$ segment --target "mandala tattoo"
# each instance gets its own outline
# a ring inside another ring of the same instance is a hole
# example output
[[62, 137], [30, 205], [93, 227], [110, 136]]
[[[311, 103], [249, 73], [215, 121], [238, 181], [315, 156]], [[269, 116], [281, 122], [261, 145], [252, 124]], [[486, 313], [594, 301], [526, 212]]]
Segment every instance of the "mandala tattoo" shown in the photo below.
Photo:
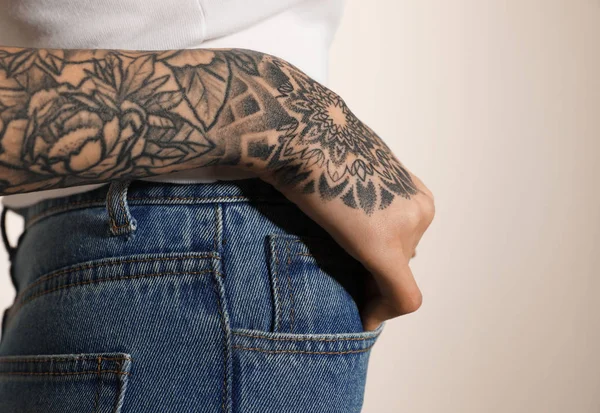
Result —
[[390, 150], [380, 138], [354, 115], [338, 95], [317, 82], [305, 76], [293, 67], [289, 72], [295, 86], [289, 93], [286, 105], [291, 111], [301, 114], [300, 122], [294, 122], [287, 129], [285, 144], [272, 164], [289, 163], [297, 171], [317, 169], [317, 176], [311, 175], [311, 179], [302, 173], [290, 174], [290, 167], [286, 168], [286, 179], [294, 181], [305, 178], [304, 193], [317, 191], [324, 200], [340, 197], [347, 206], [354, 208], [359, 208], [370, 214], [377, 208], [383, 209], [388, 206], [396, 195], [408, 198], [417, 192], [410, 175], [393, 156]]
[[0, 48], [0, 195], [103, 182], [115, 179], [143, 177], [210, 165], [234, 165], [271, 171], [279, 185], [297, 186], [302, 192], [315, 194], [324, 200], [341, 199], [345, 205], [371, 214], [390, 205], [396, 196], [407, 198], [416, 193], [416, 188], [408, 173], [380, 138], [351, 112], [340, 97], [283, 60], [248, 50], [190, 50], [147, 52], [104, 50], [60, 50]]

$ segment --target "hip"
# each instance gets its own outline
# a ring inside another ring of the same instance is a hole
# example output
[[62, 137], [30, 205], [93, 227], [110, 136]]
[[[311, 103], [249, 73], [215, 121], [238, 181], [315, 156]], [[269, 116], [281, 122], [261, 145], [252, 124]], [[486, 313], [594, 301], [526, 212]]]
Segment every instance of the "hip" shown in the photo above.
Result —
[[[26, 228], [12, 254], [11, 275], [18, 293], [14, 303], [4, 314], [0, 347], [0, 394], [11, 403], [34, 403], [24, 395], [30, 394], [61, 411], [88, 401], [100, 411], [143, 412], [194, 411], [201, 405], [204, 411], [229, 412], [260, 411], [360, 411], [369, 354], [381, 331], [363, 332], [359, 311], [368, 274], [317, 225], [273, 188], [255, 179], [182, 186], [149, 182], [117, 183], [81, 194], [44, 201], [16, 211], [24, 216]], [[122, 410], [102, 410], [103, 403]]]

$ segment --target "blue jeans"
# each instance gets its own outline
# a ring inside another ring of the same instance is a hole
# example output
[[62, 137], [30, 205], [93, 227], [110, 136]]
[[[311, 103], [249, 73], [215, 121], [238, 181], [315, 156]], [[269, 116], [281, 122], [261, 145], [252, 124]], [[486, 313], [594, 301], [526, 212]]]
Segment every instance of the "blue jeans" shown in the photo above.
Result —
[[25, 218], [26, 228], [16, 247], [10, 248], [12, 277], [18, 296], [4, 314], [0, 347], [0, 413], [33, 412], [165, 413], [176, 412], [265, 413], [360, 412], [370, 351], [384, 325], [372, 332], [364, 332], [358, 310], [364, 297], [367, 272], [344, 251], [324, 231], [272, 187], [256, 179], [209, 184], [181, 185], [144, 182], [117, 182], [90, 192], [46, 201], [16, 211]]

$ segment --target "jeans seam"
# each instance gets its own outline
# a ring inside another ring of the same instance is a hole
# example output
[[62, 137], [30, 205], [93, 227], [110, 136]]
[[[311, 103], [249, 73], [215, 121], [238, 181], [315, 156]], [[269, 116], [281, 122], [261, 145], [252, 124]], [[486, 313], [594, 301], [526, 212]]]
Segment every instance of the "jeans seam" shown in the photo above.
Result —
[[378, 337], [378, 335], [373, 336], [369, 337], [359, 337], [337, 338], [325, 338], [307, 337], [287, 338], [271, 337], [265, 336], [258, 334], [251, 334], [233, 331], [232, 334], [237, 336], [253, 338], [268, 340], [272, 341], [305, 342], [334, 342], [357, 341], [367, 341], [372, 340]]
[[295, 313], [294, 302], [294, 298], [292, 285], [290, 273], [291, 255], [290, 246], [290, 242], [288, 239], [286, 242], [286, 256], [287, 254], [286, 263], [286, 269], [288, 288], [288, 294], [290, 298], [290, 333], [294, 332]]
[[150, 258], [145, 258], [121, 260], [111, 262], [107, 262], [92, 264], [86, 264], [67, 269], [55, 271], [38, 279], [24, 288], [17, 296], [14, 301], [16, 301], [22, 297], [28, 291], [39, 284], [62, 275], [67, 275], [75, 272], [92, 269], [116, 265], [127, 264], [132, 263], [151, 262], [178, 261], [190, 259], [204, 259], [211, 258], [219, 260], [221, 259], [218, 255], [211, 253], [206, 253], [202, 254], [199, 254], [187, 256]]
[[125, 202], [126, 197], [129, 183], [126, 183], [122, 185], [125, 185], [124, 190], [118, 194], [119, 196], [119, 202], [121, 207], [121, 211], [120, 211], [124, 219], [125, 223], [122, 227], [129, 227], [131, 226], [129, 216], [126, 209]]
[[250, 200], [249, 196], [236, 196], [232, 195], [230, 196], [220, 196], [198, 197], [189, 197], [167, 196], [134, 196], [129, 199], [136, 200], [167, 200], [188, 201], [197, 200], [201, 201], [210, 200], [216, 203], [220, 202], [223, 200]]
[[277, 244], [273, 242], [272, 247], [275, 263], [273, 272], [274, 292], [274, 296], [275, 316], [275, 324], [273, 329], [275, 333], [280, 330], [281, 318], [281, 299], [279, 289], [279, 279], [278, 275], [279, 271], [279, 261], [277, 251]]
[[[107, 197], [107, 208], [109, 213], [110, 221], [111, 228], [114, 235], [118, 235], [119, 230], [123, 228], [130, 228], [131, 224], [125, 203], [125, 200], [127, 196], [128, 182], [112, 182], [108, 190]], [[118, 195], [119, 197], [120, 213], [123, 218], [124, 224], [119, 225], [114, 212], [113, 203], [116, 190], [119, 189]], [[124, 188], [121, 192], [121, 186], [124, 186]], [[112, 186], [116, 186], [116, 188]]]
[[101, 356], [98, 356], [97, 361], [97, 369], [98, 379], [97, 390], [95, 395], [94, 406], [94, 413], [98, 413], [99, 406], [99, 402], [102, 388], [101, 367]]
[[330, 355], [335, 355], [352, 354], [363, 353], [368, 351], [372, 348], [374, 344], [373, 344], [363, 349], [354, 350], [334, 351], [316, 351], [294, 350], [272, 350], [254, 347], [246, 347], [237, 345], [233, 346], [234, 349], [250, 351], [255, 351], [274, 354], [307, 354]]
[[223, 241], [223, 213], [221, 204], [217, 203], [215, 206], [215, 215], [214, 238], [214, 250], [220, 253], [222, 251]]
[[231, 363], [231, 331], [229, 325], [229, 319], [225, 307], [225, 300], [224, 287], [220, 278], [217, 277], [218, 272], [213, 270], [213, 283], [217, 297], [218, 303], [217, 308], [219, 313], [223, 335], [223, 382], [222, 401], [221, 406], [223, 413], [228, 413], [231, 411], [230, 394], [230, 390], [229, 385], [231, 377], [230, 369]]

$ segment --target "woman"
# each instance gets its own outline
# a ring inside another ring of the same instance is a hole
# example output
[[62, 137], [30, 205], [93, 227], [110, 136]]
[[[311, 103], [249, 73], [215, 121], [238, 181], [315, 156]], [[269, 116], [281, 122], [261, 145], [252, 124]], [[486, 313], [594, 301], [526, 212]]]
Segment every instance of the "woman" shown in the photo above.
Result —
[[351, 112], [340, 97], [320, 83], [325, 78], [327, 50], [342, 7], [340, 1], [185, 1], [176, 3], [136, 0], [70, 1], [19, 0], [6, 5], [4, 42], [14, 47], [0, 47], [0, 176], [5, 207], [24, 216], [26, 228], [17, 246], [8, 246], [17, 298], [4, 315], [0, 348], [0, 398], [3, 411], [188, 412], [358, 412], [361, 408], [368, 357], [386, 319], [417, 310], [422, 298], [408, 265], [417, 244], [434, 216], [431, 192], [395, 158], [383, 141]]

